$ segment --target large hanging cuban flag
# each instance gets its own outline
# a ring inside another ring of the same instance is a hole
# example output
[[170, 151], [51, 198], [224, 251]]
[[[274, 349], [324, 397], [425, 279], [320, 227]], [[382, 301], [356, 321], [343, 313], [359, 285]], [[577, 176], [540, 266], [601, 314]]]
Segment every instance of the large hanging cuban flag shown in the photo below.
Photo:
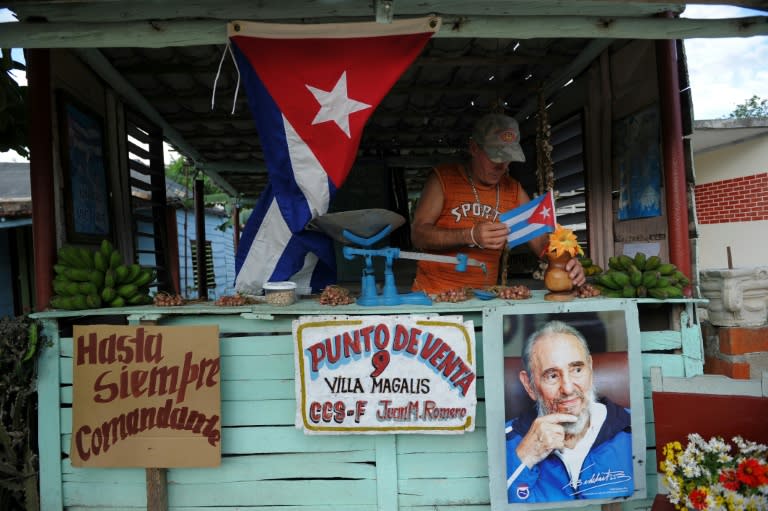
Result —
[[543, 234], [556, 231], [556, 218], [553, 192], [550, 190], [546, 193], [539, 196], [525, 204], [501, 214], [499, 219], [509, 227], [509, 232], [507, 238], [507, 243], [510, 248], [526, 242]]
[[396, 21], [390, 24], [366, 23], [307, 25], [286, 25], [237, 21], [228, 24], [229, 39], [255, 121], [264, 154], [269, 180], [243, 231], [236, 255], [236, 291], [258, 294], [266, 281], [294, 280], [301, 292], [318, 291], [336, 280], [335, 258], [332, 240], [323, 233], [304, 230], [310, 220], [327, 212], [330, 202], [345, 180], [355, 159], [364, 126], [378, 104], [440, 26], [440, 18], [431, 17], [413, 20]]

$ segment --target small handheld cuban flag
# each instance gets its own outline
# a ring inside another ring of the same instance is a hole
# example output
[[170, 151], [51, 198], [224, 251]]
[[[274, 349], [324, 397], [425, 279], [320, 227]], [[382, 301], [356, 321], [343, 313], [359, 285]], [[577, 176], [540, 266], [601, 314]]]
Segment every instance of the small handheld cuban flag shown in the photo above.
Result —
[[389, 24], [365, 23], [288, 25], [236, 21], [228, 24], [230, 46], [246, 91], [263, 150], [269, 181], [243, 231], [236, 255], [236, 291], [258, 294], [266, 281], [293, 280], [302, 292], [319, 291], [337, 279], [333, 241], [323, 233], [304, 230], [311, 220], [326, 213], [336, 192], [343, 184], [354, 162], [366, 121], [403, 72], [408, 68], [440, 26], [439, 17], [399, 20]]
[[546, 193], [521, 206], [501, 214], [499, 219], [509, 227], [508, 244], [510, 248], [528, 241], [546, 233], [554, 232], [556, 228], [556, 219], [553, 192], [550, 190]]

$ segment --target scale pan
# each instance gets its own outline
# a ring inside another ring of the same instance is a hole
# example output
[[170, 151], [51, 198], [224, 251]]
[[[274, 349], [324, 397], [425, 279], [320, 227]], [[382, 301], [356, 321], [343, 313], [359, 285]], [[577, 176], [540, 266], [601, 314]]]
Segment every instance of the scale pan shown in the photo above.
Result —
[[379, 233], [387, 226], [391, 226], [391, 232], [405, 223], [405, 219], [402, 215], [386, 209], [372, 208], [368, 209], [356, 210], [325, 214], [314, 219], [308, 224], [308, 228], [321, 231], [340, 243], [347, 244], [351, 242], [343, 236], [343, 231], [346, 230], [361, 238], [370, 238]]

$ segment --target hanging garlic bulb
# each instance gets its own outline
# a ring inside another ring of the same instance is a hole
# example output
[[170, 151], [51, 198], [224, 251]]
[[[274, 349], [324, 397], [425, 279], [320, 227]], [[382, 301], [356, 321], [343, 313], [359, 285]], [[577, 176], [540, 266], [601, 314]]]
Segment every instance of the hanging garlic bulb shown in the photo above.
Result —
[[539, 88], [538, 95], [538, 106], [536, 132], [537, 162], [536, 174], [537, 178], [538, 194], [541, 195], [550, 189], [554, 189], [554, 174], [552, 158], [551, 129], [548, 118], [548, 114], [542, 88]]

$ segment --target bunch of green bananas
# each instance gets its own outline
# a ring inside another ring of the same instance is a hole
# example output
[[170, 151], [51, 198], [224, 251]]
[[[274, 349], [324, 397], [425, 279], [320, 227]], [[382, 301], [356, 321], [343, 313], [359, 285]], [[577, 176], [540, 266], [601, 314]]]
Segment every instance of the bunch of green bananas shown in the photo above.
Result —
[[658, 256], [647, 257], [645, 253], [637, 253], [634, 258], [625, 255], [609, 257], [609, 270], [595, 279], [596, 284], [605, 297], [642, 298], [649, 297], [658, 299], [683, 298], [683, 290], [691, 281], [672, 263], [663, 263]]
[[155, 280], [154, 270], [143, 269], [137, 264], [124, 264], [121, 253], [107, 240], [103, 240], [99, 248], [94, 251], [66, 245], [58, 250], [58, 260], [54, 267], [56, 274], [52, 284], [55, 295], [50, 303], [53, 308], [75, 310], [105, 307], [118, 307], [153, 303], [147, 287]]
[[584, 257], [578, 259], [584, 271], [585, 276], [591, 276], [599, 274], [603, 272], [603, 270], [600, 266], [593, 263], [592, 259]]

